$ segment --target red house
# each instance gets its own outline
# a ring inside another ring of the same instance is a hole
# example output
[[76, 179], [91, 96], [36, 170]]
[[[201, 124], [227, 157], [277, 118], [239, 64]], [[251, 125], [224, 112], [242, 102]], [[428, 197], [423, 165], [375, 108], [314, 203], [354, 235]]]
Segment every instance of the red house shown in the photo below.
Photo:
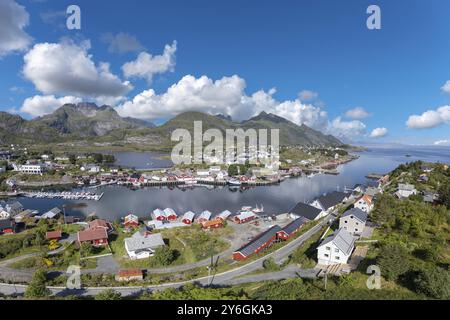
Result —
[[223, 222], [221, 219], [217, 218], [209, 221], [205, 221], [201, 223], [203, 229], [214, 229], [219, 228], [223, 226]]
[[162, 212], [162, 210], [158, 208], [159, 209], [155, 209], [152, 213], [152, 215], [155, 220], [162, 221], [166, 220], [166, 216], [164, 212], [163, 210]]
[[99, 219], [97, 219], [90, 222], [89, 223], [89, 229], [103, 229], [109, 232], [113, 230], [112, 224], [109, 222], [105, 220]]
[[6, 220], [0, 220], [0, 234], [10, 234], [14, 233], [15, 227], [15, 223], [14, 221], [9, 219], [4, 219]]
[[245, 223], [255, 219], [256, 217], [256, 216], [253, 212], [247, 211], [243, 211], [238, 215], [234, 217], [234, 221], [239, 224]]
[[280, 239], [285, 240], [285, 241], [289, 239], [297, 233], [308, 221], [309, 220], [303, 217], [299, 217], [293, 221], [277, 233], [277, 238]]
[[62, 232], [60, 231], [48, 231], [50, 232], [46, 232], [46, 239], [49, 240], [60, 240], [62, 237]]
[[86, 242], [90, 243], [94, 246], [104, 246], [108, 245], [108, 235], [106, 229], [102, 228], [97, 228], [95, 229], [89, 229], [82, 231], [78, 232], [77, 237], [78, 243], [81, 244]]
[[192, 223], [194, 219], [195, 213], [191, 212], [193, 211], [189, 211], [185, 213], [182, 218], [182, 222], [187, 225], [193, 224]]
[[139, 219], [136, 215], [130, 214], [124, 218], [124, 226], [127, 227], [138, 227], [139, 225]]
[[250, 242], [234, 252], [233, 255], [233, 259], [237, 261], [241, 261], [247, 259], [250, 255], [256, 254], [269, 247], [273, 244], [273, 242], [277, 240], [277, 233], [282, 230], [277, 224], [266, 231], [262, 233], [250, 241]]
[[164, 211], [164, 214], [167, 220], [172, 221], [176, 220], [178, 216], [177, 215], [174, 210], [170, 208], [166, 208]]

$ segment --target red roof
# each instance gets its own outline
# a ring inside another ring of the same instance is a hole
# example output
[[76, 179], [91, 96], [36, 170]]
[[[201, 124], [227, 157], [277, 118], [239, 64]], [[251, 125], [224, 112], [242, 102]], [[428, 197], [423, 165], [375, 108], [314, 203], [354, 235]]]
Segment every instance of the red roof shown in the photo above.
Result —
[[103, 239], [107, 239], [108, 237], [106, 229], [102, 228], [97, 228], [95, 229], [90, 229], [78, 232], [78, 241], [81, 242], [98, 240]]
[[129, 277], [142, 276], [143, 274], [142, 270], [137, 268], [135, 268], [133, 269], [119, 270], [117, 275], [120, 277]]
[[89, 229], [93, 229], [101, 227], [102, 228], [109, 229], [110, 227], [110, 226], [109, 222], [106, 221], [101, 219], [97, 219], [90, 222], [89, 223]]
[[46, 239], [58, 239], [62, 237], [62, 232], [60, 231], [49, 231], [51, 232], [46, 232]]

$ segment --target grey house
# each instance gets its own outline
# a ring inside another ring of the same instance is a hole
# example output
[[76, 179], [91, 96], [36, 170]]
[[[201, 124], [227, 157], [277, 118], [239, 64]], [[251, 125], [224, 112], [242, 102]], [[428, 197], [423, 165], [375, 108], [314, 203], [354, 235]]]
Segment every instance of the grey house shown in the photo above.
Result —
[[357, 208], [352, 208], [344, 213], [340, 219], [339, 227], [347, 231], [351, 234], [355, 236], [360, 236], [364, 228], [367, 221], [367, 213]]

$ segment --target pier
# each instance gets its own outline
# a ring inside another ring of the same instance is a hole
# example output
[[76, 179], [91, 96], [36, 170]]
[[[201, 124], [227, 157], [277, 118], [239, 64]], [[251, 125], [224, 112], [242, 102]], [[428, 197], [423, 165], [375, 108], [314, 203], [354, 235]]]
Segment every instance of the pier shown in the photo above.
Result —
[[103, 193], [99, 194], [88, 192], [22, 192], [22, 196], [30, 198], [51, 199], [77, 200], [88, 200], [99, 201], [103, 197]]

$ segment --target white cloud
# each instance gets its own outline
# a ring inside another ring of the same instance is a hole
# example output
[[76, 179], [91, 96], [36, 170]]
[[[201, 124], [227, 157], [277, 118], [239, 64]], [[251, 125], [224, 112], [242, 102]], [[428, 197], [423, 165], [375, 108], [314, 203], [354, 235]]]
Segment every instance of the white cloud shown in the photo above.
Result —
[[177, 49], [177, 42], [175, 41], [170, 45], [165, 46], [163, 54], [154, 56], [146, 52], [141, 52], [138, 56], [136, 60], [125, 63], [122, 67], [123, 72], [126, 78], [130, 78], [134, 77], [147, 79], [148, 82], [151, 82], [155, 74], [161, 74], [169, 71], [173, 71], [175, 66], [175, 53]]
[[36, 96], [28, 98], [24, 101], [20, 110], [21, 112], [30, 114], [35, 117], [40, 116], [51, 113], [63, 105], [67, 103], [78, 103], [83, 102], [81, 98], [71, 96], [67, 96], [59, 98], [57, 98], [53, 95], [42, 96], [37, 94]]
[[0, 57], [16, 51], [23, 51], [28, 47], [32, 39], [23, 29], [29, 24], [29, 15], [26, 10], [25, 7], [18, 4], [12, 0], [2, 0], [0, 3]]
[[349, 118], [359, 120], [369, 117], [371, 114], [361, 107], [356, 107], [356, 108], [348, 110], [345, 114], [346, 117]]
[[448, 80], [441, 88], [441, 90], [445, 92], [446, 93], [450, 93], [450, 80]]
[[302, 101], [309, 101], [317, 98], [318, 97], [318, 93], [310, 90], [303, 90], [299, 92], [299, 99]]
[[450, 123], [450, 106], [443, 106], [435, 110], [429, 110], [425, 112], [421, 115], [414, 115], [410, 116], [406, 123], [409, 128], [414, 129], [424, 129], [433, 128], [443, 124]]
[[370, 138], [380, 138], [386, 136], [388, 133], [388, 129], [383, 127], [379, 127], [381, 128], [376, 128], [373, 130], [372, 131], [370, 135]]
[[450, 146], [450, 140], [443, 139], [445, 140], [439, 140], [435, 142], [434, 141], [434, 145], [439, 146]]
[[109, 44], [108, 51], [112, 53], [117, 53], [136, 52], [142, 50], [143, 48], [142, 44], [138, 40], [137, 38], [130, 34], [121, 32], [117, 34], [110, 33], [106, 34], [102, 37], [103, 42]]
[[356, 120], [350, 121], [342, 121], [341, 117], [336, 117], [331, 123], [328, 130], [331, 134], [339, 138], [354, 139], [362, 137], [366, 131], [366, 125], [360, 121]]
[[80, 44], [76, 44], [70, 41], [64, 41], [60, 43], [37, 43], [24, 57], [25, 64], [23, 70], [24, 76], [32, 82], [38, 90], [47, 95], [51, 94], [66, 95], [75, 95], [85, 97], [98, 97], [102, 96], [111, 97], [117, 97], [122, 96], [128, 92], [134, 87], [127, 81], [124, 82], [115, 75], [110, 72], [108, 63], [102, 62], [96, 66], [92, 59], [92, 55], [88, 54], [90, 47], [90, 41], [84, 41]]
[[344, 122], [339, 118], [330, 123], [327, 112], [316, 106], [309, 104], [303, 104], [299, 99], [282, 101], [277, 101], [273, 96], [277, 91], [273, 88], [268, 91], [260, 90], [249, 96], [245, 94], [246, 81], [236, 75], [229, 77], [224, 77], [215, 81], [205, 76], [198, 78], [188, 74], [177, 83], [173, 85], [164, 93], [157, 95], [153, 89], [146, 90], [137, 95], [131, 100], [125, 102], [116, 109], [123, 116], [128, 116], [150, 120], [169, 118], [187, 111], [198, 111], [213, 114], [223, 114], [232, 116], [236, 120], [245, 120], [264, 111], [283, 117], [299, 125], [304, 124], [314, 129], [321, 131], [351, 138], [364, 134], [366, 125], [359, 121]]

